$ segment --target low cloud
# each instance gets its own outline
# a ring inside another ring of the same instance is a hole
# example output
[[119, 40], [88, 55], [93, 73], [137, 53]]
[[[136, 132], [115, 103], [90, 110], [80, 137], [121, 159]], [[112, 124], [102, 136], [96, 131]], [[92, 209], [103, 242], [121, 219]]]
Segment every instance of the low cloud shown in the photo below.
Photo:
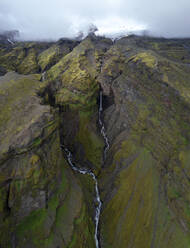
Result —
[[190, 17], [189, 13], [190, 9], [190, 0], [161, 0], [157, 1], [147, 0], [98, 0], [94, 1], [80, 0], [53, 0], [33, 0], [29, 1], [23, 0], [1, 0], [0, 5], [0, 30], [7, 30], [16, 29], [20, 31], [22, 39], [28, 39], [32, 40], [43, 39], [57, 39], [61, 37], [75, 37], [79, 31], [87, 32], [90, 23], [94, 23], [99, 29], [98, 34], [104, 34], [110, 36], [122, 34], [126, 34], [129, 32], [138, 32], [141, 30], [148, 30], [150, 34], [157, 36], [170, 37], [190, 37], [190, 28], [189, 30]]

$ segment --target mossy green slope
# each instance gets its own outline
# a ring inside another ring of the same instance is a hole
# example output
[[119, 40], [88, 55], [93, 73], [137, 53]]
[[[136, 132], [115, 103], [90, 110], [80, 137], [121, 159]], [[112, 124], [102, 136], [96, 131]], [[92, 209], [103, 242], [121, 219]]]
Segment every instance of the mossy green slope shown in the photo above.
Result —
[[[85, 196], [86, 194], [82, 186], [87, 179], [80, 180], [75, 177], [71, 169], [64, 158], [63, 153], [60, 147], [59, 116], [56, 110], [50, 109], [49, 105], [41, 105], [41, 100], [38, 96], [38, 92], [43, 84], [39, 81], [40, 75], [20, 75], [14, 72], [11, 72], [0, 78], [0, 113], [1, 118], [0, 127], [0, 145], [1, 149], [0, 158], [0, 194], [1, 198], [0, 205], [0, 245], [2, 248], [15, 247], [47, 247], [51, 248], [56, 247], [94, 247], [93, 228], [92, 214], [90, 212], [92, 208], [91, 204], [86, 204]], [[93, 185], [91, 181], [87, 185]]]
[[[97, 120], [97, 109], [98, 111], [97, 101], [99, 90], [99, 86], [96, 79], [100, 70], [102, 61], [102, 57], [105, 51], [109, 48], [112, 43], [109, 39], [102, 38], [91, 35], [84, 40], [68, 54], [64, 57], [47, 72], [47, 79], [51, 88], [54, 89], [55, 103], [61, 107], [63, 111], [63, 127], [64, 127], [63, 134], [65, 142], [75, 154], [75, 158], [82, 164], [94, 169], [100, 167], [102, 159], [103, 142], [98, 133], [96, 124]], [[64, 125], [64, 118], [67, 118], [67, 123]], [[70, 128], [71, 124], [73, 128], [71, 132]]]
[[[103, 205], [103, 210], [101, 218], [102, 247], [173, 247], [190, 247], [190, 233], [189, 226], [190, 220], [188, 211], [189, 201], [189, 195], [188, 156], [190, 144], [190, 121], [189, 117], [190, 109], [189, 95], [190, 90], [188, 66], [178, 61], [169, 60], [168, 56], [159, 55], [147, 45], [148, 41], [141, 38], [142, 42], [138, 44], [139, 38], [131, 37], [119, 40], [105, 55], [104, 67], [98, 79], [102, 86], [107, 97], [114, 98], [114, 105], [110, 105], [105, 111], [104, 117], [107, 128], [108, 136], [112, 145], [106, 161], [106, 166], [101, 175], [101, 182]], [[110, 55], [114, 50], [114, 56]], [[153, 39], [154, 43], [159, 41]], [[143, 42], [147, 44], [142, 46]]]
[[0, 64], [2, 73], [10, 71], [15, 71], [21, 74], [25, 74], [38, 73], [47, 70], [52, 66], [57, 63], [60, 59], [70, 52], [70, 51], [79, 43], [73, 40], [64, 40], [64, 39], [54, 43], [50, 42], [18, 42], [11, 46], [6, 45], [0, 43]]
[[37, 59], [39, 54], [50, 47], [53, 43], [41, 42], [18, 42], [13, 46], [8, 46], [0, 44], [0, 64], [1, 66], [6, 72], [11, 71], [16, 71], [19, 73], [23, 74], [38, 73], [40, 69]]
[[[64, 40], [54, 43], [18, 43], [14, 46], [0, 45], [0, 73], [13, 70], [26, 74], [46, 71], [46, 82], [40, 82], [41, 74], [23, 75], [11, 72], [0, 78], [0, 228], [0, 246], [4, 248], [13, 246], [30, 248], [45, 247], [52, 248], [56, 247], [89, 248], [95, 247], [94, 236], [94, 184], [90, 177], [74, 173], [68, 165], [60, 148], [63, 145], [71, 150], [77, 166], [91, 168], [98, 176], [103, 205], [100, 221], [100, 235], [101, 247], [166, 248], [190, 248], [190, 207], [189, 187], [190, 175], [189, 171], [190, 137], [190, 111], [189, 40], [171, 40], [132, 36], [123, 38], [113, 43], [108, 39], [90, 35], [79, 44]], [[110, 144], [110, 149], [103, 167], [102, 166], [103, 140], [98, 129], [98, 105], [99, 83], [104, 91], [104, 120]]]
[[62, 58], [67, 54], [71, 52], [73, 49], [78, 43], [77, 41], [66, 39], [61, 39], [61, 40], [57, 42], [50, 47], [39, 54], [38, 59], [38, 63], [41, 69], [41, 71], [44, 71], [49, 69], [54, 65]]
[[51, 120], [50, 110], [50, 106], [45, 106], [40, 105], [40, 98], [37, 97], [37, 93], [42, 85], [39, 80], [40, 76], [38, 75], [23, 76], [16, 74], [18, 73], [10, 72], [4, 76], [0, 78], [0, 137], [0, 143], [1, 155], [7, 152], [11, 147], [15, 149], [24, 147], [24, 146], [29, 144], [33, 140], [38, 137], [41, 131], [40, 128], [45, 120], [47, 122]]

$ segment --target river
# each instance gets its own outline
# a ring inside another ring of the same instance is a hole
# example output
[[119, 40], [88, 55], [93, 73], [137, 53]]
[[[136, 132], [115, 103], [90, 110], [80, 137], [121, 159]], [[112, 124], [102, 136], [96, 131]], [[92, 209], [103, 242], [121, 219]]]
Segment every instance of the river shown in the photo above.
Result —
[[[96, 247], [96, 248], [100, 248], [100, 244], [98, 232], [99, 230], [99, 223], [101, 210], [102, 204], [100, 197], [98, 182], [97, 178], [93, 172], [89, 169], [85, 168], [81, 168], [75, 165], [73, 161], [73, 157], [71, 152], [66, 148], [61, 145], [61, 148], [64, 149], [65, 152], [67, 157], [67, 160], [72, 169], [72, 170], [84, 175], [89, 175], [93, 180], [95, 185], [96, 201], [97, 204], [95, 204], [96, 208], [95, 211], [95, 215], [94, 219], [95, 223], [95, 231], [94, 236]], [[99, 123], [102, 137], [103, 137], [105, 145], [104, 150], [103, 162], [104, 161], [105, 161], [107, 153], [109, 149], [109, 143], [102, 118], [103, 108], [102, 106], [103, 102], [103, 95], [102, 91], [100, 91], [99, 100], [99, 116], [98, 114], [99, 119]]]

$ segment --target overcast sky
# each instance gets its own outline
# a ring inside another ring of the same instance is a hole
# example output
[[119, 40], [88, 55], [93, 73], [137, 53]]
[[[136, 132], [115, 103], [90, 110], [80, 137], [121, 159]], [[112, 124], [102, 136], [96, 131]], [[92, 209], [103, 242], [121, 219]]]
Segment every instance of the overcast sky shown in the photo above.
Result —
[[130, 31], [149, 30], [153, 35], [168, 37], [190, 37], [190, 0], [91, 0], [0, 0], [0, 30], [18, 29], [21, 33], [22, 37], [26, 39], [57, 39], [64, 36], [71, 37], [81, 30], [86, 31], [90, 23], [95, 24], [99, 30], [99, 34], [124, 34]]

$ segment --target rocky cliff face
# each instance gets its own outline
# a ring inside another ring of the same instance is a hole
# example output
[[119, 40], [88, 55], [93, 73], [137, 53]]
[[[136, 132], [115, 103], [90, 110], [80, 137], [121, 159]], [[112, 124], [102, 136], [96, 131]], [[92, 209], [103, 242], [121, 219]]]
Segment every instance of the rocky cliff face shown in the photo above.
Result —
[[[99, 235], [101, 247], [165, 248], [179, 248], [190, 247], [190, 208], [189, 187], [190, 177], [189, 173], [190, 143], [190, 40], [166, 40], [132, 36], [123, 38], [113, 42], [106, 38], [90, 35], [81, 42], [62, 40], [56, 43], [19, 43], [11, 44], [1, 43], [0, 49], [0, 130], [0, 247], [7, 247], [61, 247], [95, 247], [94, 234], [94, 215], [95, 203], [94, 181], [87, 175], [81, 175], [71, 170], [61, 146], [71, 150], [76, 164], [82, 168], [90, 168], [97, 176], [103, 205], [100, 218]], [[110, 146], [105, 161], [103, 157], [104, 141], [101, 135], [98, 120], [99, 89], [103, 89], [103, 117]]]
[[189, 79], [189, 52], [177, 41], [163, 41], [131, 37], [121, 39], [107, 52], [99, 79], [105, 94], [109, 98], [114, 99], [114, 103], [107, 105], [104, 113], [107, 130], [111, 145], [109, 155], [101, 174], [101, 183], [104, 206], [101, 221], [101, 233], [104, 247], [189, 247], [189, 174], [189, 143], [190, 139], [189, 112], [189, 92], [190, 88]]

